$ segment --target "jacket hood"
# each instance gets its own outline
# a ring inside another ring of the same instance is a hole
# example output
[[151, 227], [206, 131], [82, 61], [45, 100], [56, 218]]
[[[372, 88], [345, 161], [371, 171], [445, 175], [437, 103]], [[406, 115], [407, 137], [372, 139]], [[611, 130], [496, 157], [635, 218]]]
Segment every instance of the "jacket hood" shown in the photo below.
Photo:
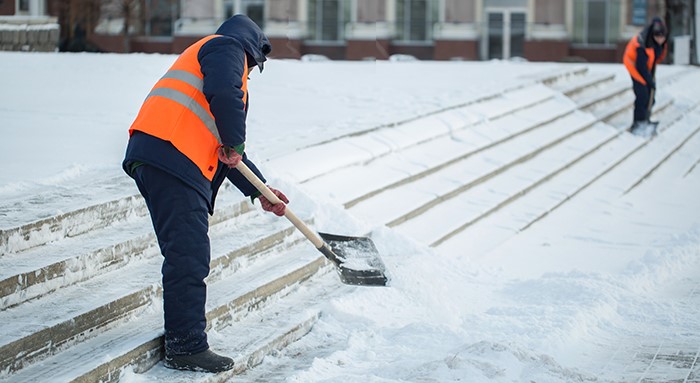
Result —
[[240, 42], [243, 46], [248, 56], [248, 60], [253, 60], [253, 64], [249, 62], [249, 66], [257, 65], [261, 73], [263, 70], [263, 63], [267, 60], [266, 56], [271, 52], [272, 48], [269, 40], [258, 25], [247, 16], [238, 14], [232, 17], [224, 22], [217, 30], [215, 34], [224, 35], [233, 38]]
[[651, 47], [655, 45], [658, 45], [652, 36], [656, 33], [662, 33], [666, 36], [666, 40], [662, 46], [665, 45], [668, 40], [668, 35], [666, 26], [664, 22], [659, 16], [653, 18], [650, 24], [644, 29], [642, 33], [642, 37], [645, 47]]

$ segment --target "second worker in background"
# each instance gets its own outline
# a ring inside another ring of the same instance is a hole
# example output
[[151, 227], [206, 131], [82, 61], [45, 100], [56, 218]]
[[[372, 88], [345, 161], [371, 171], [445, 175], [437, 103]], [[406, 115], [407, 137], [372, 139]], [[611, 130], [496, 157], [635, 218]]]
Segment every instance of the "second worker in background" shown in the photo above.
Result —
[[631, 129], [632, 134], [649, 135], [655, 133], [656, 123], [650, 121], [652, 107], [655, 101], [656, 85], [655, 75], [657, 64], [663, 61], [667, 53], [667, 29], [661, 18], [655, 17], [650, 24], [628, 42], [626, 48], [623, 59], [624, 64], [632, 79], [635, 98], [633, 123]]

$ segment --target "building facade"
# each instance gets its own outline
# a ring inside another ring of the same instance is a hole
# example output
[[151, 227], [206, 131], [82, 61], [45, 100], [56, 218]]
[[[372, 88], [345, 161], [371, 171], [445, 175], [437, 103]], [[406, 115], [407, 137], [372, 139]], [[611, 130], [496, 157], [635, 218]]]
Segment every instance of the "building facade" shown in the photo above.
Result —
[[[273, 56], [280, 58], [299, 58], [305, 55], [322, 55], [332, 59], [356, 60], [386, 59], [394, 55], [409, 55], [420, 59], [443, 60], [478, 60], [523, 58], [532, 61], [569, 61], [618, 62], [625, 43], [656, 15], [666, 18], [666, 0], [106, 0], [79, 0], [100, 2], [101, 11], [98, 22], [87, 31], [89, 41], [104, 51], [123, 52], [127, 51], [177, 53], [201, 37], [213, 33], [223, 21], [234, 14], [246, 14], [259, 23], [273, 43]], [[67, 0], [0, 0], [0, 10], [14, 2], [14, 9], [24, 9], [36, 3], [35, 9], [52, 9], [51, 3], [65, 3]]]
[[247, 14], [260, 23], [272, 41], [275, 57], [298, 58], [307, 54], [318, 54], [334, 59], [360, 60], [365, 59], [385, 59], [398, 54], [414, 56], [419, 59], [448, 60], [478, 60], [522, 58], [532, 61], [567, 61], [617, 62], [627, 40], [654, 16], [665, 14], [664, 1], [660, 0], [360, 0], [190, 0], [184, 2], [175, 31], [175, 35], [202, 35], [211, 32], [224, 18], [236, 13]]

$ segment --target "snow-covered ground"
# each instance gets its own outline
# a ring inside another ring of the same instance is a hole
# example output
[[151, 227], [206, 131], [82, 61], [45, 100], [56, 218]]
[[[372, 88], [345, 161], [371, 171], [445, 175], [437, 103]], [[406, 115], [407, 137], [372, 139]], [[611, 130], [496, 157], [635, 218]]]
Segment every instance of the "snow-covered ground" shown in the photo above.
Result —
[[[697, 364], [700, 350], [700, 178], [698, 139], [693, 139], [691, 150], [680, 151], [650, 178], [627, 194], [613, 173], [542, 220], [496, 247], [473, 252], [469, 245], [431, 248], [394, 230], [372, 227], [372, 222], [344, 221], [344, 214], [317, 215], [316, 224], [370, 228], [392, 276], [390, 288], [358, 288], [324, 303], [324, 314], [309, 335], [243, 376], [240, 381], [337, 382], [573, 382], [700, 381]], [[137, 193], [134, 184], [121, 172], [120, 164], [127, 140], [127, 130], [145, 95], [174, 59], [174, 55], [38, 54], [1, 52], [0, 71], [5, 74], [0, 91], [0, 202], [0, 229], [79, 208], [92, 201], [106, 201]], [[274, 185], [288, 185], [294, 194], [302, 190], [319, 205], [306, 201], [294, 210], [313, 210], [328, 203], [326, 190], [296, 189], [292, 177], [296, 164], [273, 161], [300, 148], [342, 136], [410, 119], [530, 82], [532, 76], [561, 69], [564, 64], [503, 62], [311, 62], [272, 60], [262, 74], [254, 73], [249, 84], [251, 94], [247, 149]], [[700, 81], [673, 85], [674, 89], [660, 89], [671, 97], [699, 97], [688, 89], [700, 89]], [[626, 76], [621, 65], [590, 65], [591, 70]], [[481, 225], [479, 234], [486, 236], [498, 226]], [[86, 198], [59, 198], [74, 195], [79, 187]], [[634, 159], [639, 165], [650, 160], [641, 155]], [[133, 373], [125, 380], [144, 381]], [[659, 74], [677, 69], [663, 66]]]

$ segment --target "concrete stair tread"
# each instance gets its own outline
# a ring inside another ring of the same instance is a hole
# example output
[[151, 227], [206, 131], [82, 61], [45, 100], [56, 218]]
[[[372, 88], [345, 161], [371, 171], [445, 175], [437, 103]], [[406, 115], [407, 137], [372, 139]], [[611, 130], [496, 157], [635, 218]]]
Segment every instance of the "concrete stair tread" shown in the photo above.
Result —
[[437, 246], [438, 251], [448, 254], [456, 253], [468, 245], [473, 255], [485, 254], [489, 250], [504, 242], [509, 238], [528, 227], [536, 221], [542, 218], [597, 180], [623, 160], [641, 144], [638, 139], [628, 134], [621, 134], [599, 149], [595, 153], [584, 158], [571, 166], [571, 168], [555, 176], [547, 182], [537, 187], [509, 205], [507, 209], [502, 209], [475, 223], [458, 236], [453, 236]]
[[[471, 185], [475, 182], [482, 180], [499, 171], [502, 167], [534, 152], [550, 143], [574, 133], [591, 125], [593, 121], [592, 117], [579, 112], [571, 115], [497, 146], [482, 152], [477, 156], [470, 157], [451, 166], [426, 176], [411, 183], [375, 196], [352, 207], [350, 212], [373, 222], [394, 223], [411, 210], [428, 203], [442, 199], [448, 194]], [[541, 147], [534, 147], [530, 146], [532, 142], [541, 142]], [[387, 207], [394, 207], [399, 208], [392, 210]], [[409, 190], [416, 190], [409, 194]], [[400, 200], [395, 196], [400, 196]]]
[[[103, 261], [107, 265], [115, 252], [124, 253], [131, 251], [134, 257], [153, 241], [154, 236], [148, 234], [152, 229], [150, 218], [146, 217], [136, 217], [126, 222], [121, 222], [91, 231], [78, 237], [71, 237], [42, 246], [37, 247], [15, 254], [9, 254], [0, 258], [0, 287], [0, 298], [4, 301], [1, 307], [16, 303], [8, 300], [6, 296], [17, 288], [27, 289], [36, 284], [44, 283], [48, 285], [48, 279], [61, 278], [71, 278], [65, 274], [77, 273], [76, 279], [82, 278], [86, 267], [92, 267], [97, 272], [103, 262], [100, 258], [107, 258]], [[65, 284], [66, 280], [56, 281], [57, 286]], [[48, 273], [52, 275], [43, 275]]]
[[[121, 171], [117, 173], [102, 173], [96, 174], [92, 177], [76, 177], [60, 184], [52, 184], [50, 188], [38, 182], [34, 187], [20, 188], [18, 192], [8, 191], [2, 191], [0, 202], [0, 214], [3, 218], [1, 230], [7, 230], [44, 219], [67, 213], [66, 206], [72, 207], [71, 211], [79, 210], [92, 206], [110, 202], [118, 198], [128, 198], [138, 193], [132, 180]], [[115, 197], [114, 189], [123, 190], [120, 197]]]
[[[48, 366], [60, 366], [69, 375], [78, 376], [95, 367], [97, 363], [106, 361], [105, 357], [114, 358], [118, 355], [124, 354], [158, 338], [162, 332], [162, 312], [160, 306], [160, 297], [149, 303], [139, 314], [133, 316], [118, 326], [101, 330], [73, 346], [6, 377], [0, 376], [0, 381], [6, 378], [12, 381], [44, 381], [39, 376], [47, 377], [60, 372], [56, 369], [48, 370]], [[273, 254], [250, 266], [208, 285], [207, 309], [210, 325], [224, 327], [226, 321], [231, 319], [219, 318], [227, 313], [216, 312], [219, 317], [211, 318], [212, 312], [231, 306], [235, 300], [267, 299], [263, 292], [259, 291], [261, 285], [272, 283], [281, 277], [302, 268], [319, 259], [315, 254], [315, 249], [310, 249], [306, 246], [299, 246], [285, 254]], [[248, 311], [238, 307], [238, 316], [244, 316]], [[290, 282], [291, 284], [277, 287], [279, 289], [290, 289], [291, 285], [299, 282]], [[78, 361], [89, 357], [90, 362], [82, 364]], [[246, 304], [260, 304], [260, 302], [246, 302]]]
[[[620, 179], [617, 185], [627, 192], [635, 187], [653, 172], [688, 140], [698, 133], [700, 125], [696, 122], [700, 120], [700, 110], [695, 109], [670, 126], [659, 126], [659, 135], [651, 140], [645, 141], [645, 156], [641, 155], [632, 156], [623, 166], [626, 171], [624, 176], [620, 176]], [[652, 156], [660, 160], [657, 162], [650, 162], [644, 158], [647, 156]]]
[[162, 260], [156, 257], [152, 257], [141, 261], [132, 263], [117, 271], [97, 277], [83, 283], [73, 285], [38, 299], [28, 301], [0, 312], [0, 322], [4, 323], [4, 327], [7, 331], [0, 334], [0, 345], [5, 345], [36, 332], [41, 329], [47, 329], [88, 313], [93, 309], [113, 303], [137, 291], [151, 291], [158, 283]]
[[[585, 91], [571, 97], [581, 109], [594, 110], [606, 109], [606, 105], [596, 105], [602, 103], [606, 104], [610, 102], [610, 99], [617, 98], [625, 98], [625, 100], [629, 100], [628, 104], [631, 105], [634, 100], [631, 83], [627, 81], [616, 80], [612, 85], [591, 87]], [[663, 85], [677, 81], [689, 73], [683, 71], [670, 72], [661, 73], [657, 75], [657, 82]], [[657, 97], [657, 107], [659, 101]]]
[[[614, 137], [618, 133], [613, 129], [590, 129], [569, 138], [565, 141], [493, 177], [486, 183], [479, 184], [460, 194], [460, 198], [451, 198], [442, 202], [418, 218], [401, 223], [395, 228], [400, 232], [425, 243], [433, 245], [467, 225], [499, 208], [557, 172], [565, 166], [578, 160], [581, 156]], [[422, 222], [441, 222], [441, 224], [428, 227]]]
[[[10, 343], [27, 341], [25, 337], [37, 337], [36, 333], [43, 330], [45, 334], [60, 330], [64, 339], [60, 340], [50, 337], [44, 341], [48, 345], [60, 343], [94, 327], [98, 327], [117, 320], [132, 311], [138, 310], [152, 302], [159, 293], [160, 269], [163, 261], [159, 255], [132, 262], [117, 270], [65, 288], [36, 300], [29, 301], [0, 312], [0, 322], [5, 323], [7, 331], [0, 335], [0, 347], [16, 348]], [[260, 219], [243, 226], [246, 230], [246, 236], [237, 236], [225, 231], [211, 237], [213, 262], [226, 257], [233, 250], [247, 247], [269, 236], [271, 232], [288, 230], [290, 223], [279, 219], [274, 222], [266, 222]], [[248, 260], [239, 261], [235, 260], [223, 262], [222, 266], [212, 271], [219, 279], [227, 276], [227, 270], [236, 269], [229, 273], [239, 278], [252, 270], [257, 270], [258, 261], [252, 262]], [[315, 249], [311, 248], [311, 254], [315, 253]], [[101, 294], [93, 294], [97, 290]], [[265, 251], [259, 249], [255, 252]]]
[[[656, 146], [660, 143], [654, 143], [655, 139], [651, 140], [647, 138], [635, 136], [628, 132], [630, 125], [626, 123], [622, 125], [622, 130], [627, 132], [623, 135], [634, 143], [636, 150], [630, 154], [630, 158], [620, 164], [611, 172], [614, 176], [614, 178], [604, 175], [603, 180], [593, 185], [592, 189], [596, 189], [596, 185], [601, 184], [607, 184], [606, 189], [616, 190], [617, 193], [622, 193], [637, 182], [644, 169], [648, 170], [652, 167], [656, 166], [655, 162], [650, 162], [645, 158], [644, 147], [653, 142]], [[678, 107], [673, 101], [669, 101], [669, 103], [659, 110], [659, 114], [655, 114], [655, 118], [660, 118], [660, 123], [657, 130], [660, 137], [664, 136], [670, 132], [675, 132], [671, 135], [679, 134], [675, 129], [679, 126], [678, 123], [692, 123], [692, 119], [686, 119], [688, 114], [697, 104], [685, 107]]]
[[[40, 299], [30, 301], [0, 312], [0, 323], [26, 322], [26, 318], [32, 318], [46, 327], [53, 322], [50, 317], [63, 319], [72, 317], [83, 308], [97, 307], [90, 302], [91, 298], [101, 306], [131, 293], [160, 282], [160, 269], [163, 261], [158, 249], [154, 249], [157, 253], [151, 257], [142, 259], [128, 264], [121, 269], [112, 271], [107, 275], [101, 275], [78, 285], [71, 286], [63, 289], [58, 294], [51, 294]], [[225, 233], [226, 228], [222, 226], [220, 233], [212, 233], [210, 239], [212, 246], [212, 263], [232, 250], [245, 247], [267, 236], [272, 232], [283, 230], [290, 226], [288, 222], [276, 219], [272, 221], [252, 220], [246, 227], [246, 237]], [[6, 344], [5, 337], [21, 337], [22, 331], [15, 329], [5, 334], [0, 334], [0, 344]], [[65, 313], [57, 309], [45, 310], [46, 307], [68, 308]], [[49, 318], [38, 317], [31, 313], [38, 313], [49, 314]], [[74, 302], [76, 307], [66, 307], [66, 302]], [[88, 293], [94, 291], [100, 291], [99, 295]]]
[[[177, 371], [165, 368], [161, 361], [142, 375], [127, 371], [126, 376], [132, 375], [136, 381], [161, 382], [181, 382], [186, 383], [213, 382], [226, 382], [234, 376], [261, 363], [265, 354], [274, 349], [280, 349], [300, 335], [304, 335], [322, 314], [323, 303], [331, 297], [353, 289], [339, 283], [333, 272], [315, 278], [309, 283], [313, 285], [313, 289], [303, 287], [298, 291], [262, 310], [251, 313], [245, 318], [217, 331], [211, 331], [209, 335], [210, 346], [215, 352], [232, 357], [235, 362], [234, 370], [218, 374], [213, 374]], [[288, 339], [282, 338], [294, 330], [300, 333]]]
[[566, 82], [563, 84], [554, 85], [553, 88], [569, 96], [572, 94], [582, 91], [589, 87], [598, 85], [614, 79], [614, 75], [605, 73], [588, 73], [588, 74]]
[[547, 85], [552, 86], [561, 82], [565, 82], [570, 81], [571, 78], [576, 78], [587, 75], [590, 69], [586, 66], [576, 65], [568, 65], [559, 67], [552, 70], [548, 70], [530, 75], [525, 77]]
[[[464, 127], [482, 120], [502, 116], [525, 106], [535, 105], [550, 99], [555, 93], [541, 85], [534, 85], [526, 89], [535, 89], [529, 98], [510, 99], [503, 95], [475, 104], [471, 104], [460, 108], [447, 110], [441, 113], [406, 122], [396, 126], [387, 127], [355, 136], [348, 137], [327, 143], [310, 147], [270, 161], [274, 167], [285, 168], [284, 164], [292, 162], [298, 165], [288, 172], [288, 176], [299, 182], [304, 182], [324, 174], [337, 171], [347, 166], [360, 164], [374, 160], [381, 156], [388, 154], [453, 133], [451, 128], [441, 118], [452, 118], [456, 114], [469, 120], [464, 123]], [[326, 158], [320, 163], [316, 158]], [[481, 110], [478, 114], [470, 110]]]
[[487, 100], [474, 106], [473, 109], [478, 109], [479, 114], [488, 119], [493, 119], [511, 113], [515, 111], [534, 106], [547, 100], [556, 94], [553, 90], [541, 84], [533, 84], [533, 85], [513, 90], [503, 93], [498, 97]]
[[683, 145], [679, 150], [680, 155], [670, 158], [675, 161], [664, 169], [668, 172], [677, 177], [686, 177], [696, 169], [700, 163], [700, 153], [692, 149], [700, 147], [700, 134], [696, 134], [689, 138], [688, 142]]
[[[147, 214], [145, 204], [138, 196], [131, 195], [127, 197], [108, 201], [66, 212], [6, 229], [0, 231], [0, 255], [2, 256], [39, 246], [68, 237], [80, 235], [89, 231], [109, 226], [117, 221], [129, 219], [134, 216], [143, 216]], [[67, 200], [71, 200], [70, 191], [65, 191]]]
[[[659, 152], [652, 157], [662, 161], [667, 153], [686, 137], [693, 134], [693, 125], [698, 128], [697, 115], [688, 115], [680, 124], [691, 124], [685, 127], [681, 125], [675, 126], [676, 122], [663, 126], [659, 137], [650, 141], [624, 132], [592, 156], [587, 157], [550, 181], [522, 198], [507, 209], [499, 212], [471, 227], [462, 235], [451, 238], [437, 248], [446, 253], [458, 252], [468, 244], [475, 254], [482, 254], [526, 228], [580, 194], [598, 200], [610, 200], [618, 197], [625, 191], [625, 187], [637, 182], [644, 169], [658, 166], [657, 162], [649, 162], [648, 150]], [[684, 162], [688, 166], [688, 156], [673, 156], [674, 163], [662, 168], [669, 174], [670, 179], [682, 177], [682, 170], [687, 167], [677, 165]], [[663, 135], [675, 130], [675, 139], [663, 140]], [[700, 142], [700, 134], [690, 137], [696, 142]], [[669, 121], [675, 121], [672, 117], [668, 116]]]
[[[148, 216], [147, 208], [140, 195], [131, 195], [124, 197], [114, 197], [114, 193], [97, 200], [83, 196], [84, 190], [77, 185], [71, 185], [61, 188], [55, 187], [50, 190], [61, 189], [60, 197], [65, 206], [75, 206], [74, 210], [35, 220], [30, 214], [24, 214], [17, 205], [23, 205], [16, 203], [12, 205], [11, 211], [1, 212], [7, 220], [17, 223], [14, 227], [8, 227], [0, 230], [0, 256], [19, 252], [69, 237], [75, 237], [90, 231], [112, 225], [118, 222], [131, 219], [136, 216]], [[233, 205], [245, 200], [239, 192], [232, 191], [233, 187], [226, 185], [220, 192], [219, 204]], [[121, 187], [133, 192], [136, 188], [132, 180], [130, 185]], [[16, 219], [15, 215], [21, 215], [21, 219]], [[41, 205], [41, 199], [34, 204]]]
[[[119, 221], [105, 227], [99, 227], [79, 236], [67, 238], [17, 253], [0, 257], [0, 267], [3, 271], [0, 277], [0, 308], [4, 308], [45, 294], [58, 288], [67, 286], [116, 269], [133, 260], [153, 254], [153, 248], [157, 245], [149, 216], [137, 216], [124, 221]], [[232, 205], [222, 206], [229, 216], [240, 214], [245, 215], [246, 210], [241, 208], [240, 201]], [[218, 225], [212, 225], [211, 232], [216, 234]], [[220, 220], [216, 216], [209, 221]]]
[[[492, 123], [481, 124], [426, 143], [418, 147], [409, 148], [375, 160], [369, 163], [340, 169], [309, 181], [304, 184], [313, 190], [332, 190], [333, 194], [331, 198], [341, 203], [357, 203], [362, 197], [403, 181], [409, 177], [419, 176], [427, 171], [432, 171], [461, 158], [487, 148], [501, 141], [507, 140], [537, 126], [543, 121], [560, 118], [573, 111], [568, 100], [552, 99], [538, 106], [539, 118], [531, 120], [535, 117], [526, 116], [524, 111], [498, 120]], [[358, 179], [364, 179], [359, 185], [353, 181]], [[336, 185], [332, 188], [327, 186]]]
[[616, 82], [611, 85], [603, 87], [603, 89], [598, 89], [594, 87], [587, 90], [578, 95], [572, 97], [578, 106], [583, 109], [588, 109], [593, 107], [597, 104], [606, 101], [611, 98], [615, 97], [631, 90], [631, 85], [626, 83]]

